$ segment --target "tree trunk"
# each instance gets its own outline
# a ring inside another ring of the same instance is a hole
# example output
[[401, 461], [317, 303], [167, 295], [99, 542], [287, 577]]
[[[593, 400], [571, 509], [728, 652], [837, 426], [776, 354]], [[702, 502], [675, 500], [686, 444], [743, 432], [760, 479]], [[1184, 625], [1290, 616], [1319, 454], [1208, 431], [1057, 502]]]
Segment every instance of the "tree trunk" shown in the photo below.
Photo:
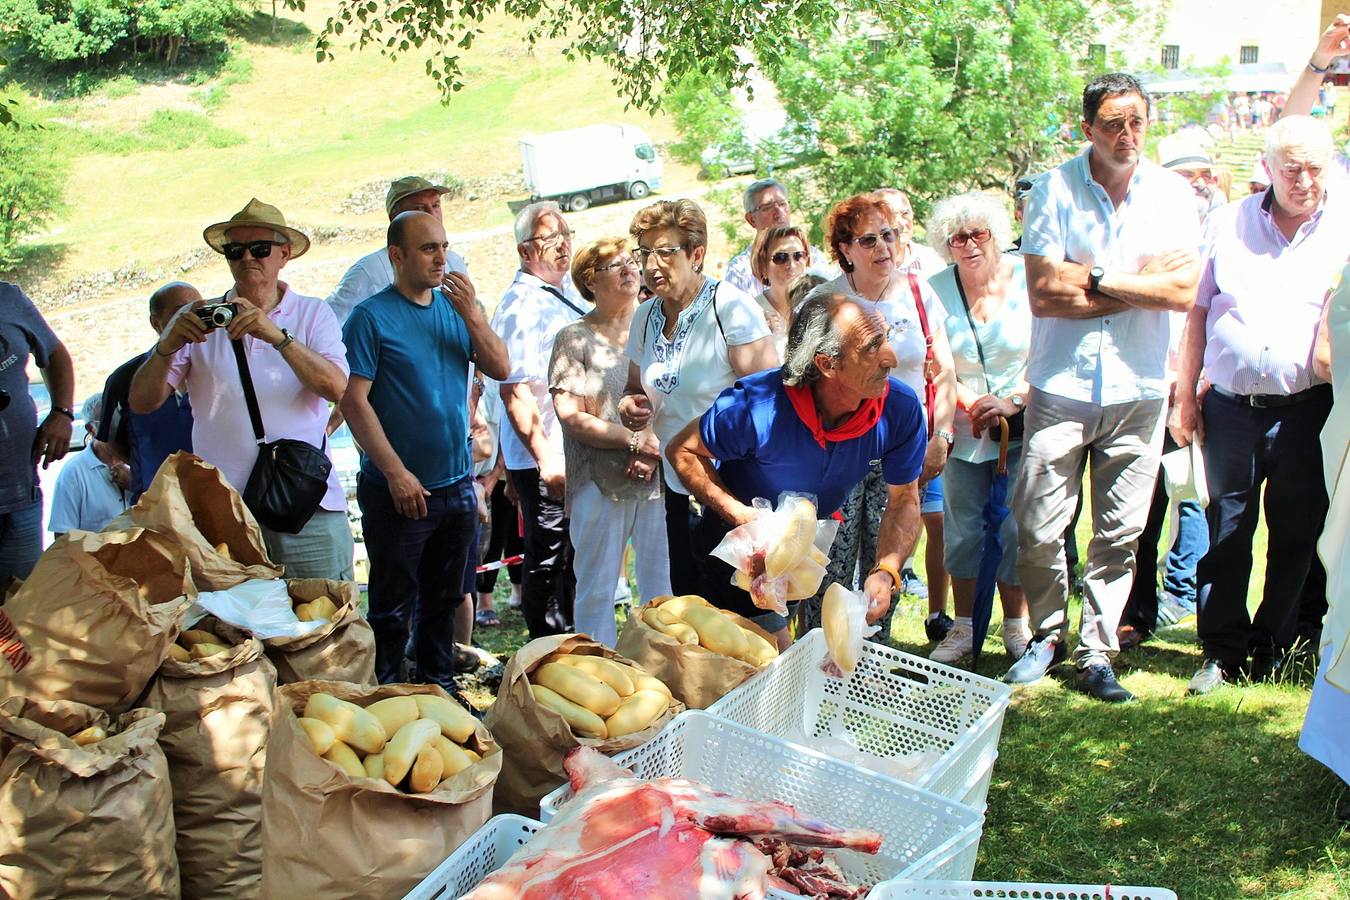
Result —
[[272, 10], [271, 31], [271, 35], [275, 38], [277, 25], [277, 0], [272, 0]]

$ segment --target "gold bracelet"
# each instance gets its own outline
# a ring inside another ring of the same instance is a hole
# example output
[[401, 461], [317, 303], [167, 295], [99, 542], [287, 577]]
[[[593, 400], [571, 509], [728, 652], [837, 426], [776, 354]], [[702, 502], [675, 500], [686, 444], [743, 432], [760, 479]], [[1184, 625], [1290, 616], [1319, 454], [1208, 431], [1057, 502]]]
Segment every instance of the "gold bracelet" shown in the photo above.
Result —
[[902, 579], [897, 569], [882, 563], [878, 562], [869, 573], [869, 576], [878, 572], [883, 572], [889, 575], [892, 579], [894, 586], [892, 592], [893, 596], [901, 591], [902, 583]]

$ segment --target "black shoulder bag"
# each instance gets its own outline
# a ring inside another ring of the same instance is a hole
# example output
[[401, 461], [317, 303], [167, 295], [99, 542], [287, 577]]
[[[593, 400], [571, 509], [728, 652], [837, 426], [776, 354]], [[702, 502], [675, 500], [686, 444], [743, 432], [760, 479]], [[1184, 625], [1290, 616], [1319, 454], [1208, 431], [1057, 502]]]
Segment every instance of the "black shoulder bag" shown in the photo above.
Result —
[[[960, 276], [959, 269], [953, 267], [953, 273], [967, 322], [975, 344], [987, 392], [989, 386], [985, 356], [978, 332]], [[1021, 440], [1024, 435], [1024, 410], [1020, 410], [1012, 416], [1008, 417], [1009, 429], [1009, 440]]]
[[244, 502], [261, 525], [273, 531], [291, 534], [299, 533], [317, 510], [326, 492], [332, 464], [323, 450], [300, 440], [288, 439], [267, 442], [254, 387], [241, 339], [231, 340], [259, 453], [242, 495]]

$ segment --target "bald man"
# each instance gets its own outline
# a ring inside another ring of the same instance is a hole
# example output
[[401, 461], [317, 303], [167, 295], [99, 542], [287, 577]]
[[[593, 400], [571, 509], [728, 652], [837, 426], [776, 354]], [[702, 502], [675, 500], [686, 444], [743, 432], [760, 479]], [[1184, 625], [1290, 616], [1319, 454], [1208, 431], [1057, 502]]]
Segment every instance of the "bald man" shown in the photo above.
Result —
[[[100, 417], [96, 440], [109, 443], [117, 456], [128, 461], [131, 471], [127, 494], [129, 503], [134, 503], [144, 491], [167, 456], [180, 450], [192, 451], [192, 410], [186, 392], [173, 391], [156, 411], [142, 415], [131, 412], [127, 401], [131, 380], [145, 358], [144, 352], [132, 358], [113, 371], [106, 380], [103, 392], [104, 414]], [[184, 282], [176, 281], [159, 287], [149, 298], [149, 322], [157, 336], [180, 307], [202, 299], [198, 289]]]

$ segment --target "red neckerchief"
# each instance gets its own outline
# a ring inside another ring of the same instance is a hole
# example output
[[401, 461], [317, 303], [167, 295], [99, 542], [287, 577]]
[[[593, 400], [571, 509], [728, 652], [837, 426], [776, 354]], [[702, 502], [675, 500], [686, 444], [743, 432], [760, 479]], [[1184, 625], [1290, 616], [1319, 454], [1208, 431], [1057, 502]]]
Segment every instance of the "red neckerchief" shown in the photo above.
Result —
[[882, 396], [865, 400], [850, 417], [838, 426], [828, 430], [823, 428], [810, 386], [783, 386], [796, 414], [822, 449], [826, 448], [826, 442], [840, 442], [858, 437], [870, 431], [880, 419], [889, 387], [889, 380]]

